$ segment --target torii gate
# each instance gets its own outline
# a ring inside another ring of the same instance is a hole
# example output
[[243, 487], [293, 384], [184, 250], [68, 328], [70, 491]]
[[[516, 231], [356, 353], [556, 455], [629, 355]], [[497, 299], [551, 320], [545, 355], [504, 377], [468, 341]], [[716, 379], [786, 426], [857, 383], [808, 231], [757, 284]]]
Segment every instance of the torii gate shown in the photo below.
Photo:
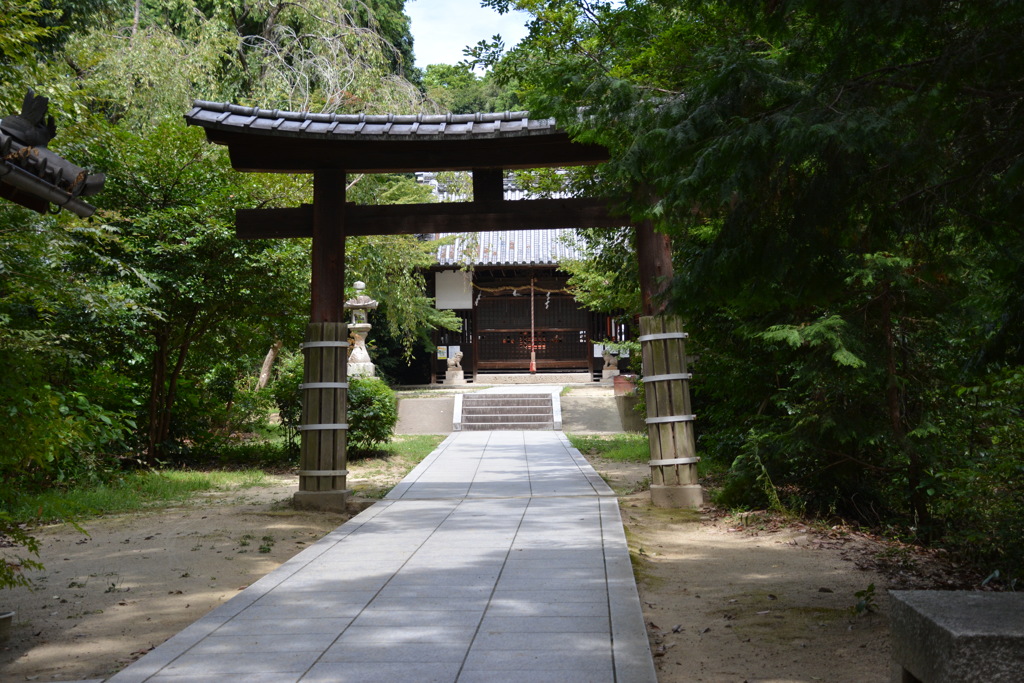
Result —
[[[251, 172], [313, 173], [314, 203], [294, 208], [238, 210], [235, 233], [242, 239], [312, 237], [311, 319], [306, 332], [299, 490], [293, 502], [299, 507], [341, 511], [346, 503], [347, 326], [344, 319], [345, 241], [348, 236], [578, 227], [619, 227], [632, 224], [628, 218], [611, 214], [607, 199], [577, 198], [504, 201], [503, 172], [508, 169], [594, 165], [608, 160], [608, 151], [600, 145], [576, 143], [550, 119], [530, 119], [527, 112], [456, 115], [366, 115], [297, 113], [196, 100], [185, 122], [203, 127], [210, 142], [227, 145], [234, 169]], [[647, 333], [644, 354], [649, 409], [656, 409], [651, 426], [653, 500], [663, 506], [701, 505], [687, 383], [680, 326], [677, 331]], [[445, 170], [472, 171], [474, 196], [472, 202], [376, 206], [359, 206], [345, 202], [346, 173], [395, 173]], [[649, 223], [636, 225], [646, 315], [654, 314], [654, 293], [664, 286], [658, 276], [672, 275], [664, 235], [657, 235]], [[674, 359], [671, 372], [648, 371], [648, 357], [665, 357], [666, 344], [674, 347], [667, 355], [684, 359], [682, 369]]]

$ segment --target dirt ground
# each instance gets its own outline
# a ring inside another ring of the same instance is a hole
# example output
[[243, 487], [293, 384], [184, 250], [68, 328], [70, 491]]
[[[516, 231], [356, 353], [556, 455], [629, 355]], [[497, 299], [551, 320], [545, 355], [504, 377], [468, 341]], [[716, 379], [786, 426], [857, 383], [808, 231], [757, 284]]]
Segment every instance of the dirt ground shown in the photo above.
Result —
[[[703, 681], [882, 681], [888, 678], [889, 657], [886, 587], [907, 587], [923, 581], [920, 563], [869, 537], [834, 529], [815, 529], [756, 513], [731, 518], [709, 507], [700, 513], [654, 509], [643, 492], [621, 496], [622, 510], [660, 683]], [[277, 476], [270, 487], [207, 495], [189, 506], [87, 521], [85, 535], [64, 525], [37, 529], [45, 570], [34, 575], [35, 590], [16, 589], [0, 592], [0, 611], [17, 611], [11, 638], [0, 645], [0, 681], [60, 681], [105, 678], [139, 657], [342, 523], [345, 516], [294, 511], [287, 504], [297, 485], [295, 476]], [[627, 490], [646, 473], [644, 467], [593, 460], [595, 466], [617, 490]], [[374, 470], [356, 481], [365, 486], [392, 474]], [[875, 592], [857, 597], [873, 583]], [[862, 602], [861, 616], [854, 613], [857, 602]]]

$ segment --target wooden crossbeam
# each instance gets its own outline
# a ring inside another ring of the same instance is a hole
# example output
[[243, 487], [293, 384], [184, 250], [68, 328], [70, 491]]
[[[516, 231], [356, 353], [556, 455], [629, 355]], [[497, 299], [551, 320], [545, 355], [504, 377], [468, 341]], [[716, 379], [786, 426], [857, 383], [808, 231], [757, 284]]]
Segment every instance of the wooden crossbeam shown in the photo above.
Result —
[[441, 140], [316, 139], [254, 135], [244, 130], [232, 131], [206, 128], [208, 141], [229, 146], [232, 165], [238, 171], [310, 173], [329, 165], [341, 166], [349, 173], [392, 173], [489, 168], [517, 169], [599, 164], [608, 160], [608, 151], [600, 145], [573, 142], [564, 132], [524, 137]]
[[[607, 200], [587, 198], [569, 198], [508, 201], [481, 201], [462, 203], [437, 203], [375, 206], [346, 204], [344, 219], [346, 236], [361, 236], [383, 234], [410, 234], [475, 232], [544, 229], [572, 227], [619, 227], [631, 224], [628, 217], [613, 214], [609, 209]], [[312, 237], [313, 205], [303, 205], [295, 208], [239, 209], [236, 213], [236, 235], [242, 239]]]

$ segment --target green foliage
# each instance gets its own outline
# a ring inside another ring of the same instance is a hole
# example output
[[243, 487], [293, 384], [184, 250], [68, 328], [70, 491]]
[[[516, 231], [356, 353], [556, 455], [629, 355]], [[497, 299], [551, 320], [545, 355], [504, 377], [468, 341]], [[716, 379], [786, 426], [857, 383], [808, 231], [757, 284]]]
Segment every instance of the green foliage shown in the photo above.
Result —
[[[941, 542], [1004, 569], [1024, 561], [1018, 522], [1024, 501], [1011, 473], [1019, 466], [1020, 399], [997, 378], [1014, 377], [1024, 362], [1024, 284], [1019, 223], [1024, 152], [1024, 109], [1017, 106], [1024, 63], [1024, 7], [1014, 3], [825, 3], [807, 0], [778, 3], [706, 2], [596, 3], [493, 0], [490, 6], [523, 8], [535, 16], [530, 36], [502, 60], [494, 45], [481, 45], [474, 57], [492, 63], [498, 78], [522, 89], [534, 114], [555, 115], [578, 140], [606, 145], [613, 159], [600, 170], [603, 195], [619, 199], [636, 220], [650, 219], [671, 237], [676, 271], [669, 308], [689, 321], [699, 448], [706, 459], [732, 468], [725, 492], [732, 504], [778, 505], [817, 514], [842, 514], [923, 541]], [[611, 277], [631, 252], [628, 240], [591, 253], [573, 278], [598, 307], [621, 296]], [[983, 536], [981, 552], [968, 550]]]
[[865, 589], [855, 592], [854, 595], [857, 601], [850, 611], [856, 616], [864, 616], [876, 612], [878, 608], [874, 583], [870, 583]]
[[947, 433], [959, 433], [955, 443], [961, 450], [959, 457], [946, 466], [929, 470], [921, 485], [935, 508], [935, 515], [944, 524], [940, 542], [959, 556], [988, 571], [996, 570], [1010, 582], [1021, 579], [1020, 558], [1024, 557], [1024, 525], [1021, 514], [1024, 498], [1024, 423], [1020, 409], [1024, 404], [1024, 372], [1018, 367], [994, 372], [981, 383], [956, 388], [963, 419], [943, 425]]
[[[232, 233], [233, 208], [290, 189], [281, 183], [262, 184], [247, 175], [231, 172], [222, 149], [207, 145], [201, 133], [171, 119], [157, 124], [150, 135], [138, 135], [123, 129], [106, 128], [84, 148], [95, 153], [96, 162], [114, 176], [97, 203], [112, 207], [105, 216], [120, 234], [109, 255], [146, 273], [150, 284], [134, 293], [147, 310], [122, 357], [125, 371], [142, 370], [139, 383], [150, 387], [146, 409], [147, 455], [152, 460], [180, 456], [186, 443], [199, 444], [207, 437], [216, 438], [214, 406], [238, 406], [231, 383], [250, 372], [275, 338], [298, 334], [306, 307], [307, 256], [300, 245], [277, 241], [239, 242]], [[227, 373], [228, 392], [211, 390], [225, 382], [216, 373]]]
[[[299, 110], [330, 111], [408, 111], [421, 104], [422, 94], [400, 74], [411, 62], [411, 42], [401, 0], [356, 3], [315, 0], [282, 3], [253, 0], [143, 0], [135, 5], [101, 0], [0, 2], [0, 117], [18, 111], [27, 85], [49, 97], [59, 131], [51, 147], [73, 162], [108, 175], [104, 192], [89, 200], [100, 208], [89, 222], [66, 216], [39, 216], [0, 201], [0, 363], [19, 370], [0, 377], [0, 469], [9, 495], [118, 480], [123, 464], [137, 460], [194, 462], [253, 458], [281, 465], [281, 447], [250, 436], [263, 430], [270, 396], [256, 390], [254, 378], [267, 349], [277, 343], [297, 347], [308, 312], [308, 241], [239, 242], [232, 233], [236, 207], [293, 206], [310, 199], [310, 179], [233, 172], [226, 154], [180, 120], [194, 97]], [[431, 325], [452, 325], [423, 295], [424, 281], [412, 271], [427, 261], [429, 250], [410, 236], [388, 241], [350, 241], [351, 278], [380, 283], [375, 294], [389, 313], [377, 326], [408, 353]], [[425, 190], [404, 176], [350, 178], [352, 200], [387, 203], [427, 201]]]
[[350, 456], [355, 458], [391, 441], [397, 421], [397, 402], [394, 392], [380, 379], [373, 377], [354, 377], [349, 380], [348, 399], [349, 403], [347, 416], [349, 427], [347, 435]]
[[[430, 343], [430, 331], [440, 328], [457, 330], [461, 328], [461, 321], [452, 310], [436, 310], [433, 300], [425, 296], [427, 269], [436, 262], [436, 242], [418, 239], [415, 235], [380, 235], [349, 239], [346, 246], [346, 283], [362, 281], [368, 285], [367, 293], [382, 303], [380, 308], [372, 314], [371, 322], [374, 326], [369, 341], [372, 346], [376, 339], [396, 350], [403, 361], [409, 361], [416, 348]], [[434, 200], [429, 188], [408, 177], [392, 175], [363, 175], [351, 182], [348, 198], [358, 204], [393, 204], [428, 203]]]
[[631, 229], [613, 230], [586, 229], [576, 231], [580, 239], [579, 248], [582, 259], [562, 262], [559, 267], [570, 274], [568, 285], [581, 305], [595, 311], [629, 316], [638, 314], [641, 310], [641, 302], [633, 233]]
[[[365, 457], [368, 453], [389, 443], [397, 421], [397, 401], [394, 393], [381, 379], [374, 377], [353, 377], [349, 379], [348, 400], [348, 421], [347, 444], [350, 458]], [[302, 392], [299, 387], [303, 377], [302, 354], [285, 355], [279, 362], [277, 375], [270, 389], [278, 408], [282, 426], [286, 429], [288, 450], [298, 454], [298, 427], [301, 423], [301, 410]]]
[[24, 570], [43, 570], [43, 565], [25, 554], [10, 552], [9, 547], [21, 548], [30, 555], [39, 558], [39, 549], [37, 539], [26, 532], [9, 514], [0, 509], [0, 589], [30, 585], [30, 580], [24, 574]]
[[423, 81], [428, 97], [444, 109], [455, 114], [516, 110], [520, 104], [514, 94], [499, 84], [490, 72], [479, 77], [467, 64], [450, 65], [444, 64], [432, 64], [426, 68]]
[[270, 392], [277, 407], [281, 425], [285, 429], [286, 439], [286, 449], [296, 457], [299, 453], [299, 435], [298, 428], [301, 423], [302, 407], [302, 391], [299, 387], [303, 380], [304, 366], [304, 359], [302, 353], [285, 353], [278, 360], [276, 367], [276, 375], [269, 387]]
[[5, 66], [13, 62], [25, 61], [32, 58], [35, 47], [41, 40], [51, 37], [55, 31], [45, 25], [45, 20], [54, 16], [55, 11], [44, 9], [40, 0], [0, 0], [0, 58]]

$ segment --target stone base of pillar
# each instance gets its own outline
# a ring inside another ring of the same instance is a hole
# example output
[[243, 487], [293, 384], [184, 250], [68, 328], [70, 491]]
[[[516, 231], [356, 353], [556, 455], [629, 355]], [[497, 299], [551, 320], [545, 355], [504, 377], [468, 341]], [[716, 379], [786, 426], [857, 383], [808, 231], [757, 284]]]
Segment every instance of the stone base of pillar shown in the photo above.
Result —
[[616, 368], [604, 368], [602, 371], [602, 379], [611, 379], [615, 377], [620, 375], [620, 371]]
[[464, 370], [447, 370], [445, 377], [444, 384], [449, 385], [463, 385], [467, 383], [464, 377]]
[[348, 498], [352, 490], [342, 490], [338, 491], [298, 491], [293, 494], [293, 505], [296, 509], [325, 511], [342, 513], [346, 512]]
[[671, 508], [681, 508], [700, 509], [703, 504], [703, 494], [701, 485], [685, 485], [673, 486], [651, 485], [651, 500], [654, 507]]

